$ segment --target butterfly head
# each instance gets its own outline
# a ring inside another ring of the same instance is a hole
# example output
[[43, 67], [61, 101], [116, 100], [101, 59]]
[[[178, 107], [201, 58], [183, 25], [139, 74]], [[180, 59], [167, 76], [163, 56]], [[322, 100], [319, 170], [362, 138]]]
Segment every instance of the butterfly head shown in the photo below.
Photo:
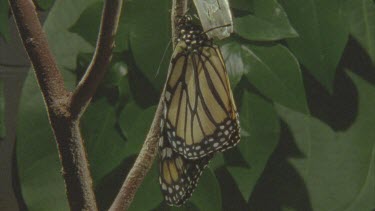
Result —
[[206, 34], [204, 34], [201, 26], [195, 23], [194, 22], [192, 17], [188, 15], [187, 15], [180, 17], [177, 23], [177, 29], [178, 31], [177, 42], [183, 42], [186, 47], [184, 48], [189, 52], [198, 52], [201, 47], [206, 46], [212, 45], [212, 40], [208, 38]]

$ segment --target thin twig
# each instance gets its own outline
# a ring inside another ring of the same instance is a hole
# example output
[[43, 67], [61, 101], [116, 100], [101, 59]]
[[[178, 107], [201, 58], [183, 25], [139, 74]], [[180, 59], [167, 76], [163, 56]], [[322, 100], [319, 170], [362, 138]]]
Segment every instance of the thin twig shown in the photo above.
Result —
[[[163, 110], [163, 98], [165, 90], [164, 86], [159, 102], [153, 121], [147, 136], [140, 152], [134, 164], [115, 199], [110, 208], [109, 211], [118, 211], [127, 210], [130, 206], [140, 185], [141, 185], [146, 175], [150, 169], [155, 158], [157, 153], [157, 144], [160, 137], [160, 123]], [[176, 36], [178, 32], [175, 31], [175, 20], [185, 14], [187, 9], [187, 4], [188, 0], [173, 0], [172, 7], [171, 17], [172, 33], [172, 38], [174, 42]], [[168, 75], [170, 74], [168, 71]], [[175, 48], [175, 42], [174, 45]]]
[[97, 41], [96, 48], [93, 58], [85, 74], [82, 78], [72, 96], [71, 103], [71, 110], [73, 117], [79, 117], [83, 112], [89, 103], [96, 90], [105, 74], [108, 65], [111, 59], [112, 55], [112, 51], [114, 47], [115, 37], [117, 31], [119, 19], [121, 11], [123, 0], [106, 0], [104, 5], [102, 19], [100, 29], [99, 37]]

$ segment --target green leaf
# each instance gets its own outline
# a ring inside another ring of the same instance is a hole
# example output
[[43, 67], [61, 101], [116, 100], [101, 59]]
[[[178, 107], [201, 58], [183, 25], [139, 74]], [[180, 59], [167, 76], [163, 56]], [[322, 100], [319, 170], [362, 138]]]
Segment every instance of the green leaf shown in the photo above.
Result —
[[118, 29], [116, 35], [115, 45], [114, 52], [121, 52], [125, 51], [129, 49], [129, 34], [131, 29], [129, 23], [132, 18], [126, 14], [130, 14], [129, 9], [127, 6], [127, 5], [129, 2], [127, 0], [124, 4], [123, 2], [123, 6], [119, 22]]
[[5, 132], [6, 134], [5, 127], [5, 103], [4, 88], [4, 84], [2, 79], [0, 77], [0, 142], [5, 136]]
[[131, 102], [125, 106], [125, 107], [121, 112], [119, 118], [119, 124], [122, 131], [125, 135], [129, 144], [127, 148], [129, 154], [134, 154], [138, 153], [142, 146], [152, 122], [156, 110], [156, 106], [153, 106], [144, 110], [134, 103], [136, 102]]
[[130, 101], [131, 98], [132, 100], [132, 95], [130, 90], [129, 77], [122, 77], [119, 82], [118, 86], [119, 98], [118, 97], [119, 101], [118, 103], [122, 106], [123, 105], [128, 101]]
[[247, 73], [249, 71], [248, 70], [246, 66], [246, 56], [245, 54], [241, 48], [242, 45], [238, 42], [230, 42], [225, 44], [220, 47], [225, 63], [228, 74], [232, 88], [236, 86], [241, 79], [243, 75]]
[[296, 209], [289, 207], [283, 207], [282, 206], [281, 211], [298, 211]]
[[125, 140], [121, 137], [120, 132], [116, 130], [115, 126], [116, 124], [116, 116], [115, 109], [104, 99], [99, 100], [93, 103], [92, 102], [83, 116], [81, 124], [82, 133], [85, 140], [85, 144], [91, 169], [92, 176], [95, 184], [116, 167], [129, 155]]
[[246, 92], [243, 97], [240, 111], [241, 131], [241, 142], [239, 143], [238, 148], [249, 165], [250, 169], [239, 167], [228, 167], [228, 171], [230, 172], [237, 184], [245, 200], [247, 201], [265, 167], [268, 160], [277, 145], [280, 133], [279, 119], [275, 110], [273, 107], [272, 103], [268, 102], [257, 95]]
[[[70, 31], [78, 34], [93, 46], [95, 46], [97, 41], [100, 24], [101, 16], [103, 8], [103, 1], [96, 0], [95, 3], [93, 3], [88, 7], [85, 10], [81, 15], [79, 19], [70, 27]], [[125, 5], [122, 10], [115, 42], [115, 47], [114, 52], [121, 52], [128, 49], [129, 30], [128, 21], [132, 17], [128, 17], [127, 5]], [[128, 4], [128, 2], [124, 3]]]
[[213, 169], [211, 170], [215, 171], [220, 168], [225, 166], [225, 159], [223, 153], [218, 153], [211, 159], [210, 164], [210, 169]]
[[101, 1], [96, 1], [96, 2], [92, 4], [83, 11], [79, 18], [70, 29], [71, 32], [76, 33], [86, 40], [88, 42], [93, 46], [97, 45], [96, 44], [97, 39], [98, 35], [101, 16], [100, 14], [101, 14], [103, 7], [103, 2]]
[[[127, 3], [131, 19], [130, 26], [131, 29], [130, 34], [130, 42], [131, 48], [136, 64], [144, 74], [148, 80], [152, 83], [157, 90], [161, 90], [164, 84], [168, 68], [170, 51], [165, 54], [167, 59], [162, 61], [164, 52], [168, 48], [171, 34], [170, 29], [170, 16], [171, 0], [138, 0], [136, 1], [132, 1]], [[160, 72], [158, 75], [157, 73], [160, 63]]]
[[341, 0], [282, 0], [280, 1], [287, 13], [291, 23], [298, 33], [300, 37], [296, 38], [287, 39], [288, 46], [297, 58], [326, 89], [332, 92], [334, 79], [336, 68], [340, 59], [348, 38], [348, 32], [340, 13], [340, 4]]
[[237, 185], [237, 186], [245, 200], [249, 199], [252, 192], [259, 177], [261, 172], [254, 172], [254, 170], [242, 167], [227, 167], [228, 170], [232, 176]]
[[104, 85], [109, 86], [120, 86], [120, 83], [121, 79], [125, 77], [128, 73], [128, 69], [127, 64], [126, 64], [122, 61], [115, 61], [114, 59], [111, 63], [111, 65], [102, 82]]
[[232, 41], [222, 46], [222, 51], [227, 67], [229, 75], [236, 78], [231, 80], [237, 81], [241, 74], [246, 75], [250, 82], [263, 94], [275, 101], [293, 109], [306, 113], [308, 113], [308, 111], [301, 74], [297, 61], [291, 53], [286, 48], [281, 45], [277, 45], [266, 47], [242, 44], [236, 41]]
[[348, 73], [357, 88], [358, 94], [358, 111], [356, 120], [349, 129], [343, 132], [335, 132], [328, 125], [313, 117], [293, 111], [282, 106], [277, 106], [278, 113], [289, 126], [299, 150], [305, 155], [301, 157], [290, 158], [290, 162], [299, 173], [305, 183], [310, 198], [312, 210], [318, 210], [322, 211], [335, 210], [351, 211], [360, 210], [370, 210], [374, 208], [375, 166], [375, 132], [372, 127], [375, 123], [375, 114], [373, 111], [375, 104], [375, 88], [367, 82], [352, 73]]
[[253, 11], [254, 5], [254, 0], [231, 0], [230, 3], [230, 7], [233, 8], [240, 10], [251, 11]]
[[[152, 105], [154, 105], [158, 103], [160, 96], [159, 90], [156, 90], [149, 80], [146, 77], [139, 69], [135, 68], [134, 67], [135, 64], [130, 61], [129, 66], [129, 70], [128, 79], [129, 87], [131, 92], [131, 96], [138, 105], [143, 108], [146, 108]], [[147, 97], [145, 97], [145, 93], [147, 93]]]
[[[30, 71], [23, 87], [17, 125], [17, 144], [16, 148], [17, 162], [22, 193], [23, 198], [29, 210], [69, 210], [65, 192], [64, 183], [61, 174], [61, 166], [59, 160], [53, 135], [48, 121], [46, 109], [37, 83], [33, 71]], [[78, 36], [67, 31], [67, 30], [83, 11], [87, 5], [93, 2], [85, 0], [57, 0], [50, 11], [49, 15], [44, 24], [44, 29], [50, 42], [49, 45], [57, 61], [61, 71], [64, 74], [65, 84], [70, 90], [74, 85], [75, 77], [69, 70], [74, 69], [76, 58], [79, 52], [87, 52], [92, 50], [89, 44]]]
[[146, 176], [139, 189], [138, 190], [133, 202], [132, 203], [129, 210], [135, 210], [133, 211], [144, 210], [152, 210], [157, 207], [157, 205], [161, 203], [163, 199], [159, 185], [158, 176], [158, 166], [156, 162], [155, 162], [153, 166], [150, 170]]
[[221, 210], [222, 205], [221, 198], [220, 186], [216, 177], [215, 178], [215, 174], [211, 171], [207, 169], [203, 173], [200, 179], [197, 187], [192, 196], [190, 200], [199, 210], [211, 211]]
[[133, 118], [135, 118], [135, 120], [139, 118], [139, 115], [137, 114], [141, 114], [143, 109], [137, 105], [134, 101], [133, 101], [126, 105], [126, 106], [121, 112], [119, 117], [119, 121], [120, 127], [123, 133], [130, 139], [136, 137], [131, 135], [133, 131], [135, 131], [137, 130], [132, 128], [136, 128], [135, 124], [133, 124], [134, 120]]
[[8, 0], [0, 0], [0, 36], [1, 36], [6, 40], [4, 41], [9, 41], [10, 37], [9, 24], [9, 7]]
[[37, 1], [33, 1], [37, 4], [37, 6], [43, 10], [47, 10], [52, 7], [53, 3], [54, 5], [55, 0], [35, 0]]
[[61, 173], [61, 169], [59, 159], [57, 153], [56, 146], [44, 106], [41, 95], [33, 74], [30, 74], [24, 85], [23, 95], [20, 106], [19, 119], [17, 127], [17, 145], [16, 150], [17, 160], [20, 182], [22, 189], [22, 195], [29, 210], [36, 210], [53, 209], [57, 207], [63, 209], [68, 209], [68, 205], [64, 189], [65, 189]]
[[242, 17], [234, 19], [234, 29], [236, 33], [245, 38], [249, 40], [258, 41], [269, 41], [278, 40], [286, 38], [298, 37], [297, 33], [290, 24], [287, 16], [283, 8], [278, 4], [276, 0], [254, 0], [254, 14], [249, 15]]
[[350, 32], [354, 37], [368, 53], [373, 63], [375, 64], [375, 2], [371, 0], [346, 0], [343, 13], [347, 16], [349, 27]]
[[175, 207], [166, 205], [167, 204], [161, 204], [164, 206], [159, 210], [168, 211], [199, 211], [201, 210], [194, 205], [196, 204], [194, 204], [189, 201], [188, 200], [185, 204], [179, 207]]

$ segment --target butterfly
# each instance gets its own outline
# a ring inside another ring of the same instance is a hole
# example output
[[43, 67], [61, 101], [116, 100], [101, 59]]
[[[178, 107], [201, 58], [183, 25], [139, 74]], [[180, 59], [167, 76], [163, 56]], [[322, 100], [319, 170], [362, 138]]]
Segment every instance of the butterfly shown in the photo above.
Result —
[[181, 205], [190, 197], [203, 170], [207, 165], [215, 152], [224, 151], [236, 145], [240, 139], [240, 129], [239, 118], [230, 85], [224, 61], [219, 48], [207, 36], [203, 31], [200, 25], [194, 23], [191, 17], [186, 15], [178, 20], [178, 31], [177, 44], [174, 50], [170, 64], [164, 95], [163, 113], [161, 123], [161, 137], [159, 141], [159, 169], [160, 175], [159, 180], [163, 194], [167, 203], [171, 205]]
[[163, 194], [166, 202], [170, 205], [178, 206], [183, 204], [192, 194], [197, 185], [198, 180], [202, 173], [202, 171], [208, 164], [213, 155], [209, 155], [201, 159], [195, 160], [188, 160], [178, 153], [174, 152], [168, 140], [162, 135], [159, 141], [159, 158], [161, 161], [159, 164], [159, 181], [161, 188]]

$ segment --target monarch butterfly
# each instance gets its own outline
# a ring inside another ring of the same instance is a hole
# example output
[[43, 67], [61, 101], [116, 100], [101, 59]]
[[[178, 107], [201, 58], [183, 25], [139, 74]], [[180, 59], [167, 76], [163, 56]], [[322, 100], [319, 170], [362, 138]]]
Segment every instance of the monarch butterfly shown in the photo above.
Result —
[[208, 164], [213, 155], [209, 155], [201, 159], [194, 160], [190, 160], [186, 159], [178, 153], [174, 152], [168, 140], [162, 135], [159, 141], [159, 157], [161, 161], [159, 165], [159, 169], [160, 175], [159, 180], [161, 187], [162, 192], [166, 201], [168, 204], [178, 206], [183, 204], [191, 195], [197, 184], [197, 182], [202, 173], [202, 171]]
[[161, 188], [167, 203], [171, 205], [181, 205], [190, 197], [202, 172], [215, 152], [224, 151], [236, 145], [240, 139], [239, 133], [240, 129], [238, 115], [232, 94], [224, 62], [219, 48], [207, 36], [199, 25], [194, 24], [190, 16], [184, 16], [178, 20], [178, 30], [177, 45], [172, 56], [164, 97], [164, 110], [161, 123], [162, 135], [159, 141], [159, 167]]

